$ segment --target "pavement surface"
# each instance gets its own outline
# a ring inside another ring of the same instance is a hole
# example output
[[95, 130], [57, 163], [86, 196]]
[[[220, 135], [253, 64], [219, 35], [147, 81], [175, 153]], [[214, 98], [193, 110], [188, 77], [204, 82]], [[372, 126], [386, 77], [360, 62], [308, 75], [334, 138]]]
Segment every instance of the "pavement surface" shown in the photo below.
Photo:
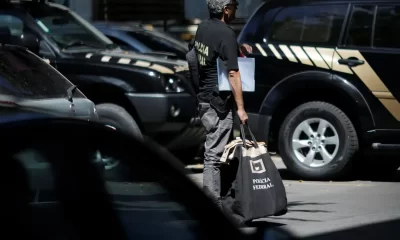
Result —
[[[273, 157], [274, 162], [280, 171], [281, 175], [284, 179], [288, 199], [289, 211], [286, 215], [278, 217], [271, 217], [259, 220], [267, 223], [268, 226], [280, 228], [288, 230], [298, 237], [304, 237], [362, 226], [373, 223], [377, 223], [389, 220], [400, 220], [400, 180], [400, 171], [392, 182], [366, 181], [330, 182], [322, 182], [304, 181], [290, 177], [283, 163], [279, 157]], [[196, 165], [187, 167], [197, 173], [190, 174], [190, 178], [201, 186], [202, 182], [201, 165]], [[400, 239], [398, 235], [392, 239]]]

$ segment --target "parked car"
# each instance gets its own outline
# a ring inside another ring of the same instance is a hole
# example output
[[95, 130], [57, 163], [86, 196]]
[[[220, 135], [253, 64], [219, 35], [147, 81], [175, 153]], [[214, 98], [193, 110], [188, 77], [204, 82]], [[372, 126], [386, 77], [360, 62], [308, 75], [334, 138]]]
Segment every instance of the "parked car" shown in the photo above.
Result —
[[[399, 39], [400, 6], [397, 1], [335, 1], [314, 0], [316, 1], [269, 1], [261, 5], [249, 20], [238, 38], [239, 43], [247, 43], [253, 46], [254, 52], [248, 57], [254, 57], [256, 61], [256, 93], [245, 93], [246, 110], [252, 113], [249, 120], [254, 129], [258, 129], [260, 139], [267, 140], [270, 151], [277, 148], [285, 164], [290, 171], [302, 177], [318, 179], [336, 178], [350, 172], [351, 166], [356, 169], [366, 163], [365, 158], [371, 154], [398, 154], [400, 149], [400, 90], [397, 78]], [[399, 168], [400, 162], [387, 158], [372, 165], [372, 171], [389, 174]], [[362, 160], [356, 156], [363, 156]]]
[[[119, 240], [164, 239], [246, 239], [259, 240], [264, 239], [275, 240], [295, 239], [286, 231], [273, 228], [270, 223], [263, 225], [255, 223], [254, 228], [240, 229], [213, 203], [186, 173], [184, 165], [164, 148], [150, 140], [140, 141], [132, 136], [111, 130], [103, 125], [74, 119], [60, 119], [49, 116], [38, 120], [34, 118], [18, 118], [19, 112], [15, 112], [15, 118], [4, 120], [0, 118], [0, 131], [6, 140], [2, 145], [3, 170], [0, 185], [5, 197], [1, 198], [2, 216], [7, 218], [1, 228], [3, 233], [24, 239], [108, 239]], [[101, 168], [101, 161], [97, 160], [99, 152], [106, 152], [111, 156], [120, 160], [124, 170], [117, 173], [111, 181]]]
[[180, 40], [166, 33], [157, 30], [141, 27], [143, 26], [124, 23], [110, 22], [95, 22], [94, 25], [98, 29], [115, 43], [123, 49], [143, 53], [157, 53], [166, 54], [170, 53], [174, 54], [177, 58], [185, 60], [188, 49], [188, 43]]
[[88, 22], [69, 9], [59, 4], [28, 1], [3, 3], [0, 12], [0, 26], [9, 30], [11, 42], [22, 35], [27, 39], [24, 44], [41, 57], [47, 59], [52, 65], [72, 82], [77, 85], [84, 94], [95, 103], [100, 120], [114, 128], [121, 129], [135, 135], [145, 134], [152, 137], [172, 150], [197, 148], [204, 138], [204, 131], [195, 115], [195, 99], [187, 82], [187, 62], [131, 52], [122, 50]]
[[[94, 103], [88, 99], [80, 90], [49, 64], [25, 48], [18, 46], [0, 44], [0, 114], [0, 119], [4, 120], [9, 118], [9, 113], [15, 109], [28, 109], [33, 111], [54, 116], [76, 118], [88, 121], [99, 121]], [[30, 114], [21, 114], [20, 117], [25, 116], [30, 116]], [[0, 43], [2, 43], [2, 39], [0, 37]]]

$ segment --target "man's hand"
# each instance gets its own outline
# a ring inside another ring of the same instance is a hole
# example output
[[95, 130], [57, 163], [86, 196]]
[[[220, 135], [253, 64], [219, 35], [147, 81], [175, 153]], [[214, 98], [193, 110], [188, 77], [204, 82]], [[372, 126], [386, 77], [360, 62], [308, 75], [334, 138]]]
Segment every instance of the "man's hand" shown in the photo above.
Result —
[[237, 112], [237, 113], [242, 124], [245, 124], [247, 122], [248, 118], [247, 114], [244, 109], [239, 109]]
[[240, 49], [243, 53], [252, 54], [252, 47], [247, 44], [242, 44], [241, 46], [240, 44]]

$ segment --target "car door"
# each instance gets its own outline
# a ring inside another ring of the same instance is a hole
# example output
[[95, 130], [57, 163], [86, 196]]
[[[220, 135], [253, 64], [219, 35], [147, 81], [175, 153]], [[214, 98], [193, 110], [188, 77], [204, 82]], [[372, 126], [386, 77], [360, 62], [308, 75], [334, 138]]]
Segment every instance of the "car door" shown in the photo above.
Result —
[[376, 129], [387, 129], [396, 130], [400, 129], [400, 84], [398, 80], [398, 60], [400, 52], [400, 4], [354, 4], [351, 8], [351, 12], [344, 37], [336, 51], [340, 57], [334, 59], [334, 65], [347, 67], [347, 72], [337, 72], [337, 74], [347, 79], [361, 91], [369, 104], [376, 125]]
[[[245, 102], [247, 96], [257, 100], [256, 106], [259, 107], [270, 89], [278, 83], [291, 75], [307, 71], [323, 71], [330, 72], [334, 51], [334, 47], [337, 45], [348, 7], [347, 3], [340, 3], [336, 4], [323, 4], [303, 5], [283, 7], [276, 7], [265, 5], [258, 11], [261, 16], [255, 15], [246, 27], [250, 33], [243, 32], [239, 40], [242, 44], [247, 40], [253, 44], [254, 53], [248, 57], [254, 57], [256, 64], [255, 78], [256, 80], [256, 93], [244, 93]], [[262, 24], [257, 28], [251, 25], [256, 21]], [[259, 111], [254, 108], [249, 111]], [[261, 36], [259, 31], [263, 31]]]
[[[83, 122], [66, 121], [60, 122], [33, 122], [31, 127], [27, 120], [24, 125], [14, 125], [12, 140], [21, 139], [15, 148], [7, 147], [15, 145], [14, 141], [8, 141], [4, 147], [4, 156], [16, 156], [12, 159], [5, 158], [10, 170], [5, 176], [11, 176], [4, 183], [10, 182], [6, 192], [10, 196], [7, 200], [12, 201], [15, 195], [19, 201], [11, 206], [24, 207], [29, 203], [30, 209], [23, 209], [13, 214], [14, 218], [26, 224], [40, 239], [86, 239], [103, 233], [107, 236], [100, 239], [221, 239], [246, 239], [242, 233], [217, 209], [201, 190], [201, 181], [195, 179], [195, 184], [185, 174], [184, 169], [172, 155], [159, 146], [149, 141], [130, 140], [127, 134], [124, 139], [118, 137], [121, 133], [113, 131]], [[102, 162], [106, 159], [113, 159], [116, 164], [111, 168], [103, 169]], [[7, 133], [11, 132], [10, 127], [7, 132], [1, 131], [8, 140]], [[73, 136], [75, 140], [71, 141], [64, 136]], [[34, 197], [27, 198], [31, 192]], [[153, 161], [142, 161], [149, 158]], [[119, 237], [124, 234], [126, 238]], [[29, 219], [25, 214], [30, 214]], [[41, 139], [37, 137], [41, 133]]]

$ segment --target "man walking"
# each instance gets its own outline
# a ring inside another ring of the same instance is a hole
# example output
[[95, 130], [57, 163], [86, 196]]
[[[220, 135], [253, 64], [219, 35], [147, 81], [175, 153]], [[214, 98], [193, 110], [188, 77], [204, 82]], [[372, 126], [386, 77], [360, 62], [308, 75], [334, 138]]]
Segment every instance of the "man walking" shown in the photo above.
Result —
[[[245, 123], [248, 118], [244, 108], [240, 75], [238, 64], [238, 57], [241, 51], [251, 53], [252, 49], [247, 45], [238, 46], [235, 33], [227, 24], [234, 20], [236, 11], [238, 7], [236, 0], [206, 0], [210, 14], [210, 19], [200, 24], [197, 31], [195, 39], [195, 47], [200, 66], [199, 73], [200, 71], [199, 94], [197, 95], [199, 102], [199, 113], [203, 124], [207, 132], [205, 147], [205, 155], [203, 175], [203, 184], [205, 193], [221, 208], [221, 199], [220, 192], [221, 188], [220, 165], [220, 158], [224, 150], [225, 145], [229, 142], [232, 132], [233, 122], [232, 110], [236, 102], [237, 113], [241, 123]], [[226, 62], [228, 71], [228, 76], [232, 91], [230, 92], [219, 92], [218, 86], [217, 63], [218, 58]]]

